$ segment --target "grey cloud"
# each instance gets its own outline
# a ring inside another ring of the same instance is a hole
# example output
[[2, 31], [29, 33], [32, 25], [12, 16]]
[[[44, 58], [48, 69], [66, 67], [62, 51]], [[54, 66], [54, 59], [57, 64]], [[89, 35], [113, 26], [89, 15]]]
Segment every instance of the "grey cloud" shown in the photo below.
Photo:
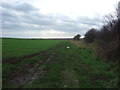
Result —
[[[90, 27], [95, 26], [99, 27], [99, 26], [103, 19], [97, 18], [92, 19], [88, 17], [80, 17], [76, 20], [74, 20], [66, 16], [62, 15], [45, 15], [40, 12], [33, 6], [28, 3], [17, 3], [12, 5], [12, 4], [7, 3], [3, 3], [2, 8], [3, 6], [3, 10], [2, 15], [3, 19], [2, 24], [3, 34], [9, 31], [17, 32], [18, 31], [26, 31], [27, 33], [27, 30], [56, 30], [70, 33], [79, 33], [83, 35]], [[24, 13], [19, 13], [17, 12], [21, 11]], [[25, 12], [29, 12], [30, 13], [25, 13]]]
[[3, 9], [2, 12], [1, 16], [2, 14], [2, 18], [3, 22], [10, 22], [15, 23], [19, 22], [19, 15], [17, 15], [14, 11]]
[[14, 3], [14, 5], [11, 3], [8, 4], [8, 3], [3, 2], [2, 5], [3, 8], [12, 9], [14, 10], [23, 12], [28, 13], [29, 12], [38, 10], [38, 9], [34, 7], [30, 4], [25, 2], [23, 3]]
[[92, 19], [88, 17], [80, 17], [78, 18], [78, 22], [79, 22], [83, 24], [90, 25], [94, 25], [99, 26], [99, 25], [102, 21], [102, 19], [98, 18], [94, 18]]
[[39, 16], [36, 12], [35, 14], [25, 15], [23, 15], [23, 21], [27, 23], [33, 24], [42, 25], [49, 26], [55, 24], [55, 20], [54, 20], [49, 16], [44, 15], [40, 13], [38, 14], [40, 14]]

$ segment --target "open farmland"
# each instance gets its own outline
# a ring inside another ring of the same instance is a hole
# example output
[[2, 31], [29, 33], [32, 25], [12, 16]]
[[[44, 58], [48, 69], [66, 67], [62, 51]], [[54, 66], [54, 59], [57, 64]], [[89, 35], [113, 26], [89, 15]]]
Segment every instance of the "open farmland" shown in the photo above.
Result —
[[[40, 53], [38, 53], [30, 57], [23, 57], [16, 59], [10, 59], [3, 62], [3, 88], [51, 88], [117, 88], [118, 82], [117, 64], [113, 63], [108, 63], [98, 59], [92, 50], [89, 49], [81, 46], [82, 45], [77, 46], [77, 45], [70, 41], [58, 41], [50, 40], [46, 40], [46, 46], [49, 47], [50, 48], [42, 50], [40, 47], [45, 47], [39, 43], [44, 42], [45, 45], [45, 41], [39, 40], [35, 40], [37, 44], [31, 44], [35, 47], [39, 47], [40, 48], [35, 49]], [[33, 41], [34, 43], [34, 40], [29, 40], [25, 40], [27, 45], [27, 41], [29, 43]], [[55, 42], [50, 47], [49, 46], [51, 42], [51, 41]], [[20, 43], [19, 42], [19, 46], [24, 44]]]
[[15, 57], [20, 57], [28, 55], [42, 51], [47, 49], [53, 46], [62, 41], [63, 40], [46, 40], [32, 39], [15, 39], [7, 38], [3, 38], [2, 41], [2, 47], [3, 53], [2, 51], [3, 55], [3, 59], [7, 59]]

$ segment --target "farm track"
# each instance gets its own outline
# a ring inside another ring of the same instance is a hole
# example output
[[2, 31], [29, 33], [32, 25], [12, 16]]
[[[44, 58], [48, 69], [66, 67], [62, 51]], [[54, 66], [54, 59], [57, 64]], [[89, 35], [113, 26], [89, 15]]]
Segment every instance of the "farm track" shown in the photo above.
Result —
[[[64, 42], [54, 47], [43, 52], [38, 53], [26, 56], [24, 56], [20, 58], [19, 59], [20, 63], [22, 60], [24, 63], [19, 66], [13, 73], [11, 76], [11, 77], [6, 84], [5, 82], [3, 87], [17, 88], [56, 88], [54, 87], [61, 88], [90, 88], [109, 87], [107, 88], [113, 87], [117, 87], [117, 73], [113, 71], [113, 68], [117, 68], [113, 65], [111, 68], [111, 65], [96, 59], [96, 57], [92, 51], [87, 49], [87, 48], [79, 46], [76, 46], [76, 44], [74, 44], [78, 42]], [[35, 63], [31, 65], [29, 62], [24, 62], [25, 61], [29, 61], [31, 59]], [[67, 49], [69, 48], [65, 48], [69, 46], [71, 48]], [[10, 63], [14, 63], [14, 64], [16, 63], [12, 62]], [[15, 62], [18, 63], [18, 62], [19, 61]], [[36, 61], [33, 60], [38, 60]], [[113, 84], [114, 82], [114, 86]]]
[[[47, 62], [52, 62], [55, 58], [55, 51], [54, 53], [52, 49], [48, 49], [50, 50], [40, 52], [38, 53], [33, 54], [25, 56], [18, 58], [8, 59], [7, 63], [8, 62], [14, 64], [12, 63], [17, 63], [13, 61], [19, 60], [17, 62], [19, 61], [20, 62], [26, 59], [31, 58], [37, 56], [47, 56], [42, 60], [41, 60], [35, 64], [35, 65], [31, 67], [30, 65], [26, 64], [19, 66], [15, 72], [14, 71], [10, 79], [7, 83], [4, 84], [8, 85], [6, 84], [11, 84], [13, 87], [14, 85], [20, 88], [25, 88], [23, 87], [27, 84], [30, 84], [32, 81], [36, 79], [39, 74], [39, 76], [41, 75], [45, 75], [43, 74], [47, 73], [47, 69], [46, 71], [45, 68], [44, 64]], [[14, 80], [13, 78], [14, 76]]]

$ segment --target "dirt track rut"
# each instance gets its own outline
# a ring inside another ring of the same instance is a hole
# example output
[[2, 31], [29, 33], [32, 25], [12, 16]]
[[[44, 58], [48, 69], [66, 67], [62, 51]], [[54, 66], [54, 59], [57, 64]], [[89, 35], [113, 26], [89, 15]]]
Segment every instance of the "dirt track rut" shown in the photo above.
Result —
[[[26, 85], [32, 83], [32, 81], [33, 81], [38, 78], [36, 77], [39, 75], [43, 75], [48, 72], [45, 70], [45, 68], [44, 64], [47, 62], [53, 61], [53, 59], [55, 59], [54, 55], [55, 57], [55, 52], [52, 51], [54, 50], [49, 50], [49, 53], [48, 51], [43, 53], [41, 53], [37, 54], [39, 53], [31, 55], [25, 57], [25, 56], [21, 58], [30, 58], [36, 56], [45, 55], [49, 57], [44, 58], [46, 59], [41, 60], [34, 65], [34, 66], [26, 68], [24, 68], [24, 64], [23, 67], [23, 68], [22, 67], [22, 65], [20, 68], [24, 69], [28, 70], [27, 71], [27, 73], [22, 73], [18, 70], [17, 72], [16, 70], [17, 75], [12, 75], [15, 76], [14, 79], [10, 79], [8, 82], [8, 84], [12, 84], [10, 85], [15, 86], [22, 88]], [[46, 55], [47, 54], [49, 55]]]

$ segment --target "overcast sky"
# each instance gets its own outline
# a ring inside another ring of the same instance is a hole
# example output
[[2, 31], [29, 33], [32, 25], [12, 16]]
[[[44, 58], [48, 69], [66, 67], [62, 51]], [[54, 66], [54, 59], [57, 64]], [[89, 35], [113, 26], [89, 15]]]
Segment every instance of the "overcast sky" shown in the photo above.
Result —
[[0, 11], [2, 10], [1, 14], [2, 16], [2, 36], [5, 37], [27, 38], [57, 38], [55, 37], [61, 38], [68, 37], [72, 37], [79, 33], [79, 34], [83, 36], [90, 28], [100, 28], [104, 22], [104, 16], [115, 11], [115, 9], [119, 0], [2, 0], [2, 4], [0, 6]]

